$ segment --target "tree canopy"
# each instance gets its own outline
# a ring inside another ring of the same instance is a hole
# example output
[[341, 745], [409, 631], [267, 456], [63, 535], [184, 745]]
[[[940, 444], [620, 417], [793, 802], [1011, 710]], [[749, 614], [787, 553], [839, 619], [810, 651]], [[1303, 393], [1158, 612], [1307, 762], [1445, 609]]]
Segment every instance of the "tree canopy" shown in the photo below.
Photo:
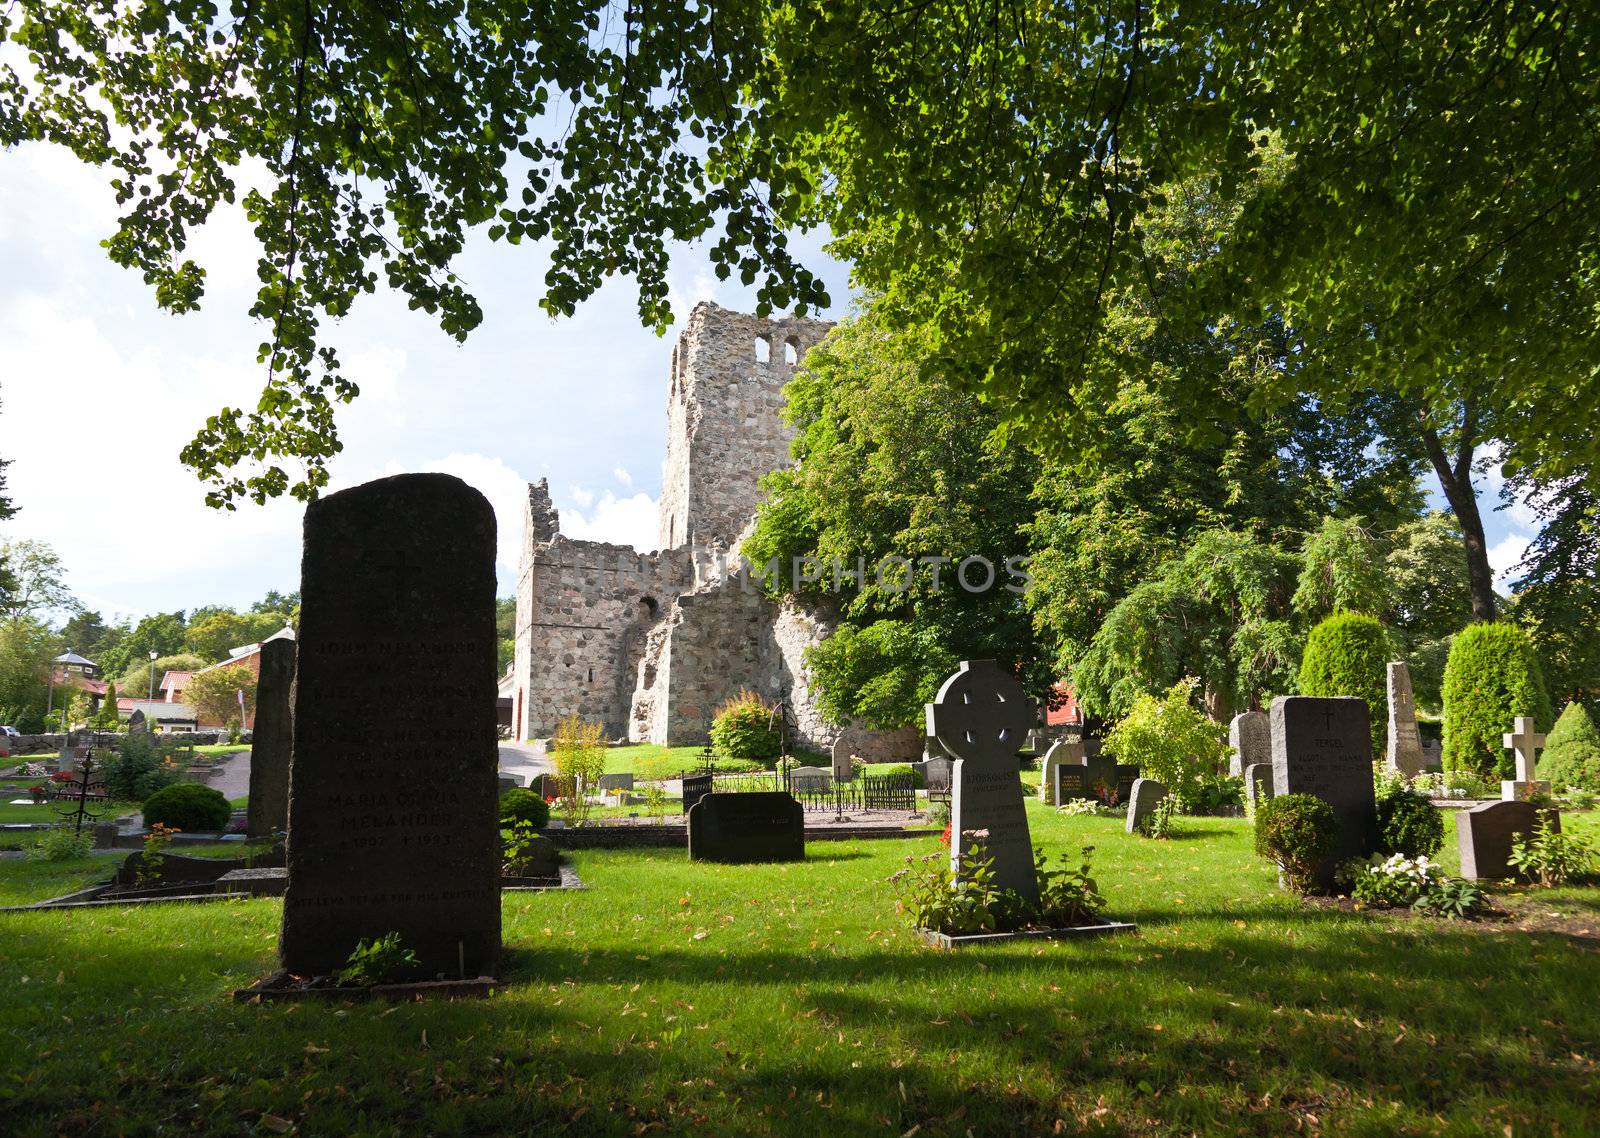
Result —
[[[181, 313], [200, 303], [205, 270], [184, 257], [188, 237], [223, 201], [242, 200], [260, 241], [266, 385], [256, 407], [219, 410], [183, 452], [219, 503], [320, 489], [337, 442], [332, 407], [356, 395], [320, 330], [383, 279], [460, 337], [482, 316], [451, 264], [474, 226], [498, 240], [548, 242], [551, 260], [540, 305], [565, 314], [613, 274], [634, 277], [645, 324], [667, 324], [665, 270], [673, 241], [707, 239], [717, 271], [759, 285], [760, 306], [813, 306], [827, 297], [785, 243], [792, 228], [827, 224], [861, 286], [884, 295], [886, 315], [933, 329], [935, 363], [951, 381], [983, 394], [1042, 452], [1091, 452], [1111, 444], [1093, 413], [1113, 387], [1111, 300], [1149, 274], [1149, 217], [1203, 176], [1238, 213], [1194, 277], [1155, 316], [1181, 339], [1203, 326], [1284, 324], [1304, 341], [1295, 360], [1250, 394], [1259, 413], [1308, 397], [1337, 410], [1364, 389], [1390, 391], [1424, 428], [1465, 421], [1469, 437], [1501, 440], [1505, 461], [1544, 479], [1590, 475], [1600, 440], [1586, 425], [1599, 409], [1600, 216], [1587, 204], [1600, 170], [1594, 6], [1234, 3], [1087, 5], [809, 0], [640, 6], [585, 0], [526, 5], [415, 0], [403, 9], [197, 2], [18, 0], [0, 19], [0, 36], [27, 49], [30, 64], [0, 69], [0, 143], [47, 139], [111, 169], [124, 214], [109, 254], [145, 275], [161, 305]], [[1206, 383], [1180, 384], [1170, 392], [1195, 436], [1222, 432]]]

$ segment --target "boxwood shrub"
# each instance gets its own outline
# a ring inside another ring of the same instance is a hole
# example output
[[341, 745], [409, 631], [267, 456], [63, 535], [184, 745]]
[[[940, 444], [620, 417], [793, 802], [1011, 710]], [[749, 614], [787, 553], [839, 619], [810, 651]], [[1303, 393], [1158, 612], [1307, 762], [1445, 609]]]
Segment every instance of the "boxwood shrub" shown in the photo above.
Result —
[[520, 822], [527, 822], [537, 829], [542, 829], [548, 824], [549, 806], [539, 794], [532, 790], [524, 788], [512, 788], [501, 792], [499, 800], [499, 820], [502, 827], [509, 828]]
[[226, 825], [232, 813], [228, 800], [214, 788], [192, 783], [179, 783], [164, 788], [151, 795], [143, 804], [142, 813], [146, 827], [158, 823], [186, 832], [205, 831], [221, 831]]
[[775, 719], [774, 708], [765, 703], [753, 690], [745, 689], [729, 699], [716, 711], [710, 733], [712, 745], [717, 754], [732, 758], [758, 760], [766, 763], [778, 757], [781, 750], [781, 738]]
[[1403, 786], [1390, 787], [1378, 797], [1376, 804], [1379, 852], [1386, 855], [1397, 854], [1413, 860], [1423, 855], [1432, 856], [1441, 848], [1444, 838], [1443, 816], [1427, 797]]
[[1332, 854], [1337, 836], [1337, 822], [1331, 806], [1323, 800], [1307, 794], [1289, 794], [1257, 801], [1254, 835], [1256, 853], [1281, 867], [1287, 887], [1298, 893], [1313, 892], [1317, 886], [1317, 871], [1321, 862]]

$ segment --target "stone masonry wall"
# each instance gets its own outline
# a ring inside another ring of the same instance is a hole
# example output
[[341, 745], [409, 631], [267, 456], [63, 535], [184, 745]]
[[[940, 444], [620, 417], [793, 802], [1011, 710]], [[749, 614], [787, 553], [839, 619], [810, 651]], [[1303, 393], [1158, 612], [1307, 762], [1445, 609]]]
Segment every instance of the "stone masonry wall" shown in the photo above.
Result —
[[790, 463], [789, 446], [793, 433], [782, 420], [782, 389], [804, 353], [821, 340], [832, 326], [829, 322], [797, 317], [770, 319], [730, 311], [704, 301], [693, 309], [673, 355], [668, 397], [668, 451], [663, 480], [658, 541], [664, 550], [688, 545], [729, 548], [755, 512], [760, 497], [759, 478]]
[[552, 735], [560, 718], [572, 714], [603, 722], [609, 739], [627, 736], [636, 672], [650, 628], [656, 624], [663, 609], [692, 582], [692, 570], [686, 550], [642, 554], [626, 546], [569, 539], [556, 533], [558, 517], [550, 502], [544, 482], [530, 487], [529, 534], [554, 534], [525, 548], [519, 579], [513, 716], [518, 739]]

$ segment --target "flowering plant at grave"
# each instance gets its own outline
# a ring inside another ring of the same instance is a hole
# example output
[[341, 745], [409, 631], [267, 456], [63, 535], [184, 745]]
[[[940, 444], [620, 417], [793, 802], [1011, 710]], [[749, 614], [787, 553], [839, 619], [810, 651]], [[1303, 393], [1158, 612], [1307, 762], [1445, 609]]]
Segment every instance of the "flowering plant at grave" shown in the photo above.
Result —
[[993, 859], [986, 851], [987, 831], [967, 831], [961, 837], [970, 840], [962, 859], [962, 874], [958, 876], [951, 868], [949, 856], [939, 853], [927, 855], [918, 861], [908, 854], [906, 866], [888, 879], [898, 893], [897, 908], [908, 915], [915, 926], [951, 935], [966, 935], [995, 930], [1002, 893], [993, 883]]
[[1093, 792], [1102, 807], [1110, 811], [1120, 805], [1120, 798], [1116, 785], [1108, 785], [1103, 781], [1097, 781], [1093, 788]]
[[1383, 861], [1375, 855], [1367, 865], [1356, 864], [1346, 870], [1352, 884], [1351, 895], [1359, 905], [1380, 908], [1410, 907], [1415, 912], [1436, 916], [1469, 918], [1487, 908], [1487, 899], [1482, 890], [1474, 884], [1448, 875], [1441, 866], [1424, 855], [1412, 859], [1396, 853]]
[[50, 781], [60, 783], [67, 783], [73, 781], [72, 775], [64, 771], [59, 771], [50, 775]]
[[1104, 806], [1098, 799], [1077, 798], [1069, 800], [1058, 808], [1058, 813], [1067, 816], [1101, 816], [1110, 814], [1114, 812], [1111, 808]]
[[940, 837], [940, 842], [942, 846], [948, 848], [950, 844], [953, 822], [947, 822], [944, 827]]

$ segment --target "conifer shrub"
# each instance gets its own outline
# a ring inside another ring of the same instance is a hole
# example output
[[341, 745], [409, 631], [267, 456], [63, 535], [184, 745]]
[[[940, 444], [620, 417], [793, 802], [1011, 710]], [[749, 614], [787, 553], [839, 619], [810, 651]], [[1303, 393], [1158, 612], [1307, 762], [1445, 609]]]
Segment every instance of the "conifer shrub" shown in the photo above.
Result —
[[1545, 748], [1537, 763], [1538, 778], [1551, 783], [1554, 790], [1558, 794], [1573, 786], [1600, 793], [1600, 732], [1580, 702], [1570, 702], [1549, 732]]
[[502, 827], [511, 828], [520, 823], [526, 823], [536, 829], [542, 829], [547, 825], [549, 816], [549, 804], [535, 791], [525, 788], [510, 788], [501, 792], [499, 799], [499, 819]]
[[1389, 637], [1381, 623], [1370, 615], [1352, 612], [1336, 612], [1322, 621], [1310, 632], [1303, 655], [1299, 679], [1301, 695], [1321, 697], [1359, 697], [1366, 701], [1369, 713], [1369, 725], [1375, 755], [1383, 748], [1387, 717], [1387, 665], [1392, 655]]
[[1427, 797], [1402, 785], [1392, 785], [1377, 796], [1376, 807], [1379, 853], [1412, 859], [1430, 857], [1438, 852], [1444, 841], [1444, 817]]
[[1443, 765], [1447, 771], [1466, 771], [1487, 779], [1512, 778], [1515, 758], [1502, 744], [1502, 736], [1511, 730], [1515, 716], [1532, 716], [1540, 728], [1548, 725], [1553, 717], [1532, 643], [1524, 629], [1504, 621], [1472, 624], [1454, 638], [1446, 667], [1443, 687], [1444, 715]]
[[712, 744], [717, 754], [730, 758], [751, 759], [767, 762], [778, 757], [781, 750], [781, 739], [774, 708], [763, 701], [758, 694], [749, 689], [743, 689], [723, 703], [716, 711], [710, 733]]

